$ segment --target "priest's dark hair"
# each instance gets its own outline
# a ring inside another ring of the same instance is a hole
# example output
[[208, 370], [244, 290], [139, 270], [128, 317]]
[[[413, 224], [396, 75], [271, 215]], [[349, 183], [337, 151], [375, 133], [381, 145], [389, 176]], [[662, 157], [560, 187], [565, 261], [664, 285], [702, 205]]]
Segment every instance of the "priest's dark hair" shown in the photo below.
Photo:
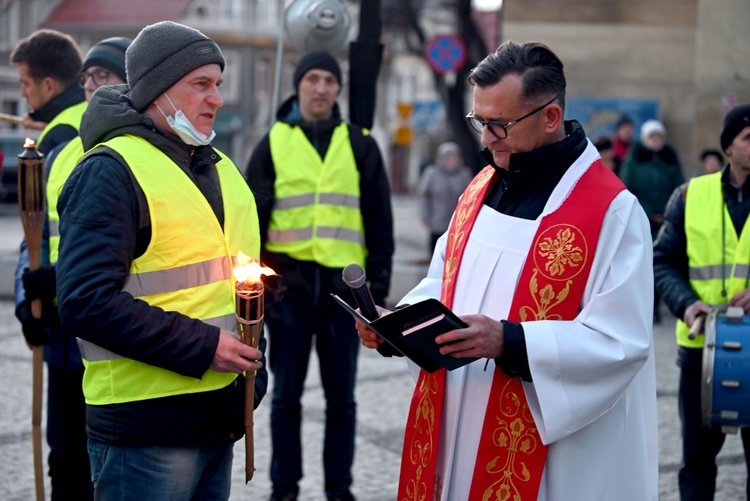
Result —
[[529, 101], [529, 106], [539, 101], [552, 99], [557, 96], [556, 102], [564, 111], [566, 82], [562, 63], [555, 53], [545, 45], [537, 42], [519, 43], [508, 40], [498, 47], [496, 51], [484, 58], [476, 67], [472, 69], [468, 77], [468, 83], [484, 88], [496, 84], [509, 74], [516, 74], [523, 77], [523, 97]]

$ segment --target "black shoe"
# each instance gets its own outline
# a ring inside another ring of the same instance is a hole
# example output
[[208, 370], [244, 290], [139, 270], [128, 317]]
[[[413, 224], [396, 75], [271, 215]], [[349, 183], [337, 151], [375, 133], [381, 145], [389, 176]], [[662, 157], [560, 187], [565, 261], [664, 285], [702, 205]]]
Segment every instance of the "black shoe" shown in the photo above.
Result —
[[332, 496], [328, 496], [328, 501], [355, 501], [355, 498], [349, 490], [346, 490], [346, 491], [340, 494]]
[[273, 493], [269, 499], [269, 501], [295, 501], [297, 500], [297, 496], [292, 494], [279, 494]]

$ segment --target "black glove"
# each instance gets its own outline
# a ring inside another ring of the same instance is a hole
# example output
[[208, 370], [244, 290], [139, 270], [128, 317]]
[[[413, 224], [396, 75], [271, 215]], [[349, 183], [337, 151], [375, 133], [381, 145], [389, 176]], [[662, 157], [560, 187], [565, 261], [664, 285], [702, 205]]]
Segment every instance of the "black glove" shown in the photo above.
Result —
[[22, 276], [22, 280], [26, 299], [30, 301], [34, 299], [41, 299], [45, 301], [50, 301], [56, 297], [56, 270], [54, 265], [45, 265], [33, 270], [26, 269]]
[[33, 316], [31, 310], [31, 303], [27, 300], [23, 300], [16, 308], [15, 314], [22, 325], [22, 331], [27, 343], [32, 346], [39, 346], [52, 343], [50, 337], [47, 331], [48, 322], [42, 319], [38, 319]]
[[264, 285], [264, 298], [266, 306], [270, 305], [281, 300], [283, 293], [286, 289], [281, 275], [261, 275], [261, 280]]

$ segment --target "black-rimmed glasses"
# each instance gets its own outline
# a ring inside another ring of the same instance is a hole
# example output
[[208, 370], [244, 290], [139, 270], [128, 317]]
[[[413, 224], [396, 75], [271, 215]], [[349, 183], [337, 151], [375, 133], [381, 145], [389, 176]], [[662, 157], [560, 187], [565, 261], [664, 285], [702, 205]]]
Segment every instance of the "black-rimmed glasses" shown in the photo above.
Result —
[[88, 77], [92, 79], [95, 85], [99, 86], [108, 84], [112, 72], [102, 69], [86, 72], [81, 72], [78, 77], [80, 86], [83, 87], [88, 79]]
[[479, 133], [482, 134], [486, 125], [492, 134], [498, 139], [503, 139], [507, 138], [508, 133], [507, 129], [511, 126], [535, 114], [554, 102], [557, 98], [557, 95], [554, 98], [534, 110], [519, 118], [504, 124], [494, 120], [483, 120], [472, 113], [468, 114], [466, 117], [469, 123], [474, 130]]

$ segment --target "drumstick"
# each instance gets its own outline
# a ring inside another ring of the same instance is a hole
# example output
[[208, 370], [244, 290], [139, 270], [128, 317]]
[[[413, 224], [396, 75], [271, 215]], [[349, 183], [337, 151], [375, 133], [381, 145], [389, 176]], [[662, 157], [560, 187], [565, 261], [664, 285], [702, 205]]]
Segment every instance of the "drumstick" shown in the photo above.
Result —
[[706, 315], [701, 313], [696, 319], [690, 329], [688, 336], [689, 340], [694, 340], [699, 334], [703, 332]]

